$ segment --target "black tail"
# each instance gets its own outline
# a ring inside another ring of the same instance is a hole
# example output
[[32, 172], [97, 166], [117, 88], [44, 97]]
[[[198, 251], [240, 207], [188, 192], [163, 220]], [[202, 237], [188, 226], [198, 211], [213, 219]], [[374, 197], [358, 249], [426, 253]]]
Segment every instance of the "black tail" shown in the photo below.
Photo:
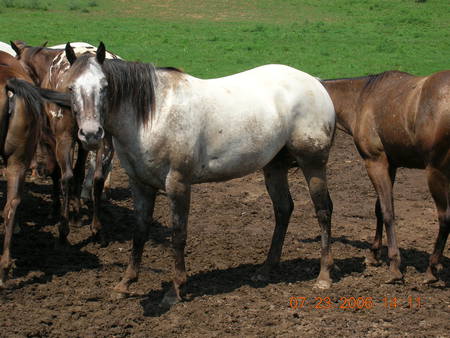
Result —
[[37, 87], [30, 83], [26, 81], [15, 78], [12, 78], [7, 81], [6, 89], [11, 91], [20, 97], [23, 97], [27, 102], [37, 109], [37, 111], [40, 111], [40, 106], [43, 102], [43, 99], [63, 107], [61, 108], [71, 108], [71, 102], [69, 94], [42, 88]]

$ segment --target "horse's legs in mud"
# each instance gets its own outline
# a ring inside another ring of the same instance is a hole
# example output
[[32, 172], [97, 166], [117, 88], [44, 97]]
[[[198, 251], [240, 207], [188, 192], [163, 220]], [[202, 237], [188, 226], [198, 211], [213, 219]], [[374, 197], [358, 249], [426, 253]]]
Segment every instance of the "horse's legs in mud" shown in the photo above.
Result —
[[433, 253], [430, 257], [428, 266], [424, 282], [427, 283], [431, 283], [438, 280], [436, 273], [441, 267], [440, 262], [450, 230], [450, 201], [449, 178], [441, 171], [432, 167], [427, 167], [427, 174], [429, 189], [436, 205], [439, 223], [439, 232], [435, 244]]
[[265, 184], [272, 201], [276, 223], [269, 252], [266, 260], [253, 279], [263, 281], [268, 279], [270, 271], [279, 264], [285, 237], [289, 222], [294, 206], [289, 189], [287, 177], [288, 168], [287, 164], [280, 161], [271, 161], [264, 169]]
[[70, 190], [73, 183], [72, 156], [73, 138], [70, 136], [57, 140], [56, 148], [56, 158], [61, 171], [61, 188], [63, 201], [60, 220], [58, 226], [59, 234], [59, 238], [55, 246], [59, 246], [68, 244], [67, 237], [70, 231], [69, 226], [69, 202]]
[[316, 214], [321, 230], [321, 261], [320, 272], [314, 287], [322, 289], [326, 289], [331, 287], [332, 281], [330, 275], [333, 264], [333, 260], [331, 252], [331, 219], [333, 208], [333, 204], [328, 191], [326, 173], [326, 162], [314, 160], [310, 162], [306, 162], [301, 167], [308, 185], [311, 198], [315, 208]]
[[136, 182], [130, 178], [130, 185], [133, 195], [136, 217], [137, 221], [134, 229], [132, 247], [129, 263], [125, 273], [121, 281], [114, 287], [114, 291], [120, 294], [128, 294], [130, 284], [138, 280], [139, 268], [141, 261], [144, 246], [148, 238], [149, 232], [149, 226], [151, 225], [155, 201], [157, 190]]
[[[381, 208], [380, 198], [378, 196], [375, 205], [375, 213], [377, 221], [375, 236], [369, 253], [366, 259], [366, 263], [370, 265], [376, 266], [380, 265], [380, 253], [382, 245], [383, 226], [384, 224], [383, 214]], [[395, 182], [396, 168], [389, 167], [389, 173], [392, 184], [392, 188]]]
[[190, 202], [191, 186], [183, 181], [183, 176], [178, 172], [170, 172], [166, 180], [166, 189], [167, 195], [170, 199], [171, 209], [172, 237], [172, 246], [174, 251], [175, 261], [173, 283], [173, 287], [166, 293], [162, 302], [163, 305], [172, 305], [182, 300], [183, 292], [182, 286], [187, 282], [187, 275], [185, 265], [184, 251], [187, 237], [187, 227]]
[[77, 153], [77, 157], [75, 165], [73, 171], [73, 177], [72, 184], [69, 191], [70, 193], [69, 198], [72, 203], [73, 209], [72, 216], [70, 222], [72, 224], [75, 226], [81, 226], [81, 218], [80, 211], [81, 205], [80, 198], [82, 186], [84, 180], [85, 172], [85, 165], [88, 152], [82, 147], [81, 143], [78, 142]]
[[[391, 177], [395, 177], [395, 169], [389, 168], [389, 163], [385, 155], [381, 155], [384, 156], [375, 160], [371, 159], [367, 159], [365, 162], [368, 174], [377, 193], [380, 203], [381, 211], [386, 229], [388, 248], [388, 254], [391, 278], [386, 283], [391, 283], [402, 280], [403, 276], [400, 270], [401, 259], [396, 237], [394, 221], [395, 217], [394, 215], [393, 194], [393, 182]], [[374, 256], [379, 254], [373, 253]]]
[[61, 177], [61, 172], [60, 168], [56, 166], [53, 171], [51, 175], [52, 183], [52, 212], [51, 217], [53, 220], [57, 220], [61, 212], [61, 203], [60, 199], [61, 191], [60, 181]]
[[21, 199], [27, 166], [20, 164], [12, 163], [11, 157], [8, 161], [8, 165], [6, 169], [7, 183], [7, 199], [4, 211], [4, 221], [5, 227], [3, 253], [0, 262], [0, 287], [2, 287], [8, 276], [12, 263], [10, 255], [10, 248], [17, 208], [21, 201]]
[[105, 178], [104, 183], [102, 197], [105, 200], [109, 199], [112, 182], [112, 178], [113, 158], [115, 153], [112, 138], [109, 134], [106, 134], [103, 143], [103, 149], [104, 155], [102, 160], [103, 176]]
[[98, 238], [102, 247], [107, 245], [104, 229], [102, 229], [102, 225], [100, 220], [100, 216], [101, 198], [105, 181], [104, 177], [103, 158], [104, 150], [102, 145], [96, 153], [96, 158], [94, 175], [93, 182], [94, 180], [93, 189], [93, 217], [91, 226], [91, 230], [94, 238]]
[[96, 166], [95, 167], [96, 159], [96, 155], [94, 158], [93, 152], [89, 151], [87, 156], [86, 163], [86, 168], [87, 166], [85, 178], [83, 184], [82, 183], [81, 199], [87, 201], [92, 199], [92, 193], [94, 173]]

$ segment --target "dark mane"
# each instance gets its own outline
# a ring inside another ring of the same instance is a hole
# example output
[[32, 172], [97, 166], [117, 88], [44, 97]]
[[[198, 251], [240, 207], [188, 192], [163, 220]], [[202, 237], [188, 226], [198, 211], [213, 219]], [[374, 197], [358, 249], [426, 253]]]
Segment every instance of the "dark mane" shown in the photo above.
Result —
[[140, 121], [145, 125], [151, 117], [155, 107], [155, 85], [156, 78], [154, 65], [149, 63], [129, 62], [117, 59], [107, 60], [103, 63], [103, 70], [107, 78], [108, 84], [108, 90], [109, 100], [111, 107], [115, 107], [121, 102], [128, 100], [135, 108]]

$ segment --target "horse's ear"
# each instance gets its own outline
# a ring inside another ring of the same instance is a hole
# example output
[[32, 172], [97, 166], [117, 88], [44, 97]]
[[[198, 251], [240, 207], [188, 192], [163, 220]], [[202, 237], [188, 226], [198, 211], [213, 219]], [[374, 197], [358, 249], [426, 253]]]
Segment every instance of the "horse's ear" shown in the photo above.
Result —
[[105, 46], [103, 42], [100, 42], [99, 47], [97, 49], [96, 58], [99, 64], [103, 64], [104, 60], [105, 60], [106, 52]]
[[43, 48], [47, 46], [48, 42], [49, 41], [45, 41], [41, 46], [42, 48], [43, 46]]
[[13, 50], [16, 52], [17, 56], [20, 56], [23, 49], [25, 45], [25, 43], [21, 41], [15, 40], [17, 41], [10, 41], [10, 44]]
[[65, 49], [66, 57], [70, 64], [71, 65], [75, 62], [77, 58], [75, 53], [69, 42], [66, 45]]

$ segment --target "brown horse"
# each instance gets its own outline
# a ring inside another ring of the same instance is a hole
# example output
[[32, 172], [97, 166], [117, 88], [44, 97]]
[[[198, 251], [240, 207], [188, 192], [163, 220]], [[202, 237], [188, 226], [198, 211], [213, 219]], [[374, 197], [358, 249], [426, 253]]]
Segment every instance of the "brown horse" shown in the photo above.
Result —
[[[77, 127], [72, 112], [68, 109], [64, 109], [51, 103], [46, 103], [46, 111], [50, 127], [54, 136], [54, 141], [41, 142], [39, 149], [44, 151], [47, 155], [53, 154], [58, 165], [51, 175], [54, 181], [54, 186], [58, 185], [59, 180], [61, 177], [61, 187], [63, 198], [63, 205], [59, 227], [59, 242], [62, 244], [66, 242], [69, 231], [69, 214], [70, 208], [69, 201], [72, 201], [72, 206], [75, 212], [72, 222], [76, 224], [80, 222], [79, 214], [81, 189], [84, 178], [85, 166], [87, 151], [78, 143], [78, 149], [76, 163], [72, 170], [73, 156], [73, 149], [76, 141]], [[35, 83], [43, 88], [54, 89], [59, 89], [63, 76], [70, 66], [68, 62], [63, 49], [58, 49], [28, 46], [22, 42], [11, 42], [12, 48], [17, 52], [17, 58], [28, 71]], [[96, 155], [96, 170], [94, 176], [94, 212], [91, 227], [94, 237], [100, 236], [101, 244], [106, 243], [99, 215], [100, 202], [106, 173], [104, 169], [108, 167], [113, 155], [111, 138], [107, 138]], [[83, 47], [74, 51], [78, 54], [96, 51], [95, 47]], [[49, 156], [46, 165], [52, 168], [56, 166], [48, 165], [48, 161], [52, 162], [52, 156]], [[108, 53], [109, 58], [118, 58], [114, 54]], [[56, 196], [56, 188], [54, 187], [54, 196]], [[55, 203], [60, 202], [58, 197]]]
[[[5, 229], [3, 251], [0, 261], [0, 288], [7, 278], [12, 262], [10, 254], [10, 248], [17, 208], [21, 201], [26, 171], [33, 157], [41, 131], [42, 121], [42, 105], [39, 94], [33, 86], [29, 85], [32, 81], [20, 64], [15, 58], [4, 52], [0, 52], [0, 152], [6, 163], [7, 193], [7, 199], [4, 210]], [[16, 78], [28, 81], [18, 83]]]
[[449, 234], [450, 224], [450, 71], [444, 71], [425, 77], [419, 77], [399, 71], [388, 71], [380, 74], [353, 78], [326, 80], [321, 81], [329, 92], [335, 107], [338, 122], [348, 134], [352, 135], [357, 148], [365, 163], [368, 174], [378, 195], [375, 207], [377, 221], [376, 234], [367, 260], [369, 264], [377, 264], [382, 241], [383, 222], [386, 228], [391, 277], [390, 282], [402, 280], [403, 276], [400, 270], [400, 257], [394, 225], [393, 188], [397, 167], [425, 169], [429, 188], [437, 208], [439, 223], [439, 232], [426, 274], [425, 282], [429, 283], [437, 280], [436, 273], [441, 267], [439, 263]]

